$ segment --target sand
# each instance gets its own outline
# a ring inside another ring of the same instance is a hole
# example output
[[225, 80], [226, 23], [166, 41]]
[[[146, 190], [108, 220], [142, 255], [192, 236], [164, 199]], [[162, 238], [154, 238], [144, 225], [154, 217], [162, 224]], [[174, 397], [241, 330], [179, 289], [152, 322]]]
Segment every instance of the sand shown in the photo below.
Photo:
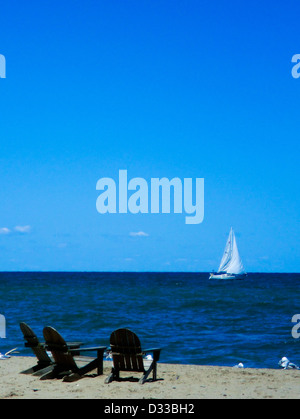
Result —
[[[115, 381], [109, 384], [104, 383], [105, 378], [110, 372], [111, 362], [104, 361], [104, 375], [96, 376], [93, 372], [77, 381], [69, 383], [58, 379], [42, 381], [36, 376], [20, 374], [20, 372], [36, 364], [36, 359], [32, 357], [13, 356], [5, 360], [0, 360], [0, 399], [115, 399], [217, 399], [291, 399], [300, 398], [300, 370], [242, 369], [224, 367], [169, 364], [158, 363], [158, 381], [154, 382], [150, 380], [143, 385], [132, 379], [130, 380]], [[121, 378], [134, 377], [140, 377], [140, 374], [122, 373]]]

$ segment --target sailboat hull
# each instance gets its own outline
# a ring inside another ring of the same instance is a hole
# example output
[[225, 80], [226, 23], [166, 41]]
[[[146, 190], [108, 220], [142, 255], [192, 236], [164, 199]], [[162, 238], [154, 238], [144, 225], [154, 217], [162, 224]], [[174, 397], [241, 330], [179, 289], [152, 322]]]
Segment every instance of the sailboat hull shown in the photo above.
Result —
[[231, 280], [235, 279], [237, 280], [241, 280], [246, 278], [247, 274], [229, 274], [227, 273], [223, 274], [211, 273], [209, 279], [222, 280]]

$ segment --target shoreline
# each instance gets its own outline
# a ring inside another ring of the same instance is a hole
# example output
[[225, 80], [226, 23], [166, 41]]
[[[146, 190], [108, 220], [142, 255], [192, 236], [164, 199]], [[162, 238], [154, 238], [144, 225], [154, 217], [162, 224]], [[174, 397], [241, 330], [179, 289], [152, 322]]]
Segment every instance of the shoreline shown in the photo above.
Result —
[[179, 364], [170, 364], [158, 363], [157, 376], [158, 380], [154, 382], [150, 380], [143, 385], [139, 384], [136, 379], [140, 378], [140, 374], [130, 373], [121, 373], [121, 381], [115, 381], [109, 384], [103, 383], [110, 371], [112, 363], [104, 360], [104, 374], [100, 376], [94, 376], [94, 371], [77, 381], [69, 383], [59, 379], [45, 380], [41, 381], [38, 376], [19, 373], [36, 364], [36, 358], [32, 356], [12, 356], [11, 358], [0, 361], [0, 399], [111, 399], [115, 400], [132, 399], [216, 399], [300, 399], [300, 370], [264, 369], [246, 368], [242, 369], [230, 367], [206, 366]]

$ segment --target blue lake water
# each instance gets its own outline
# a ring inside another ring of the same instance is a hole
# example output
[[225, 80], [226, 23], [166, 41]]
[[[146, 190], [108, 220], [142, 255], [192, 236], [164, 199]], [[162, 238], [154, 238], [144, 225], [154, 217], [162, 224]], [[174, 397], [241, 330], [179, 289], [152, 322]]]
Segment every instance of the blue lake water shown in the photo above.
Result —
[[42, 341], [43, 326], [52, 325], [69, 341], [74, 340], [85, 342], [89, 345], [109, 345], [109, 338], [112, 331], [120, 327], [128, 327], [139, 336], [143, 347], [162, 347], [161, 362], [177, 363], [232, 366], [240, 362], [244, 363], [245, 367], [276, 368], [279, 360], [285, 355], [293, 362], [300, 365], [300, 339], [293, 338], [291, 332], [293, 325], [291, 321], [294, 314], [300, 313], [300, 274], [249, 274], [247, 280], [214, 282], [208, 280], [208, 273], [87, 273], [1, 272], [0, 277], [0, 313], [6, 317], [6, 339], [0, 339], [0, 353], [18, 346], [21, 355], [32, 355], [29, 349], [24, 348], [23, 336], [18, 325], [22, 321], [29, 324]]

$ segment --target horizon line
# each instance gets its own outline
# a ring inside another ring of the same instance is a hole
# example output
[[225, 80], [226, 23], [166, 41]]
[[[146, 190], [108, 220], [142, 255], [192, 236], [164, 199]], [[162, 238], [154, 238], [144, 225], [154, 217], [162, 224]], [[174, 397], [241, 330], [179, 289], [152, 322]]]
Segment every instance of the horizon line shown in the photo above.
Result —
[[[0, 274], [5, 273], [137, 273], [135, 274], [142, 273], [171, 273], [194, 274], [208, 274], [212, 271], [155, 271], [157, 270], [149, 271], [148, 270], [142, 271], [138, 271], [116, 270], [117, 271], [111, 270], [105, 270], [101, 271], [95, 270], [7, 270], [1, 271], [0, 269]], [[300, 274], [300, 272], [282, 272], [276, 271], [272, 272], [268, 271], [254, 271], [252, 272], [247, 272], [247, 274]]]

